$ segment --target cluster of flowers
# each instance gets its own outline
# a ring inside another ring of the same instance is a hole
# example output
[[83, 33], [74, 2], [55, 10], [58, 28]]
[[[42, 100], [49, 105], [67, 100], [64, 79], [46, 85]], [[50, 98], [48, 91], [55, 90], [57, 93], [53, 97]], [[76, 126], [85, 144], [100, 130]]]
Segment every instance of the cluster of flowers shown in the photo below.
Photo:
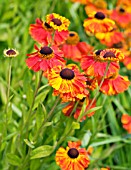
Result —
[[[31, 36], [39, 45], [33, 45], [36, 51], [27, 55], [26, 63], [29, 68], [36, 72], [41, 71], [48, 80], [49, 85], [54, 88], [53, 95], [60, 96], [62, 102], [70, 102], [62, 111], [67, 116], [73, 115], [76, 120], [80, 115], [83, 104], [84, 102], [86, 105], [85, 111], [95, 106], [96, 101], [93, 101], [91, 105], [90, 92], [99, 87], [99, 91], [107, 95], [115, 95], [123, 92], [128, 89], [130, 82], [127, 77], [119, 74], [120, 67], [119, 62], [123, 62], [128, 69], [131, 69], [131, 60], [129, 48], [130, 46], [129, 34], [131, 34], [131, 30], [128, 29], [127, 25], [131, 23], [131, 13], [125, 12], [126, 8], [128, 11], [129, 4], [125, 4], [125, 1], [119, 0], [116, 10], [106, 10], [107, 5], [105, 1], [73, 0], [74, 1], [78, 1], [86, 5], [85, 9], [88, 16], [83, 25], [87, 35], [92, 36], [92, 35], [99, 39], [101, 43], [107, 45], [106, 49], [96, 49], [87, 43], [85, 42], [81, 42], [78, 33], [68, 29], [70, 22], [68, 19], [55, 13], [49, 14], [46, 17], [44, 21], [38, 18], [36, 19], [36, 23], [30, 25], [29, 32]], [[68, 142], [68, 146], [65, 150], [62, 146], [56, 153], [56, 163], [64, 170], [83, 170], [89, 166], [89, 157], [90, 153], [84, 148], [81, 148], [79, 142]], [[80, 121], [86, 119], [86, 116], [90, 117], [95, 113], [93, 112], [83, 116]], [[77, 105], [75, 112], [73, 109], [77, 102]], [[119, 28], [124, 28], [122, 33]], [[126, 19], [124, 19], [124, 15], [126, 15]], [[108, 170], [110, 168], [104, 168]]]

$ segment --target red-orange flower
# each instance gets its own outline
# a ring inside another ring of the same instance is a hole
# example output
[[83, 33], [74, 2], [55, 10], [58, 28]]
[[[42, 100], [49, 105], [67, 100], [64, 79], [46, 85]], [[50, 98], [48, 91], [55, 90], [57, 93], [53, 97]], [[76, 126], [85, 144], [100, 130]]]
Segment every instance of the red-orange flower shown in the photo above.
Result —
[[127, 57], [126, 55], [123, 61], [124, 64], [128, 70], [131, 70], [131, 52]]
[[121, 121], [123, 125], [123, 128], [129, 132], [127, 133], [131, 133], [131, 116], [130, 116], [127, 114], [123, 114], [121, 118]]
[[115, 22], [112, 20], [108, 18], [106, 18], [105, 14], [101, 12], [97, 12], [92, 16], [89, 15], [89, 19], [88, 17], [85, 21], [84, 19], [84, 23], [83, 25], [87, 34], [89, 33], [93, 33], [93, 34], [101, 32], [103, 33], [103, 32], [105, 33], [111, 31], [114, 27], [115, 29]]
[[[104, 81], [100, 89], [101, 92], [108, 95], [116, 95], [123, 92], [128, 89], [128, 88], [130, 84], [130, 80], [129, 82], [128, 77], [119, 75], [120, 74], [115, 74], [110, 77], [105, 79], [104, 80]], [[101, 81], [100, 79], [99, 84]]]
[[86, 78], [83, 73], [80, 73], [80, 72], [77, 65], [73, 64], [70, 64], [66, 66], [61, 66], [53, 67], [48, 75], [49, 84], [55, 89], [55, 91], [54, 95], [56, 95], [60, 94], [60, 97], [62, 97], [62, 100], [70, 99], [67, 101], [71, 101], [77, 99], [75, 98], [81, 99], [87, 95], [88, 93], [88, 91], [86, 89]]
[[109, 47], [112, 47], [114, 43], [115, 44], [116, 44], [120, 42], [124, 39], [122, 32], [118, 31], [114, 29], [106, 33], [97, 33], [95, 34], [96, 38], [98, 38], [102, 44], [104, 44]]
[[110, 15], [110, 18], [116, 22], [119, 26], [124, 28], [128, 26], [127, 25], [131, 22], [131, 13], [125, 11], [127, 10], [123, 8], [117, 8], [113, 10], [112, 11]]
[[88, 44], [86, 42], [82, 42], [78, 41], [80, 40], [79, 36], [76, 32], [72, 31], [70, 31], [69, 34], [68, 39], [67, 37], [66, 43], [62, 45], [61, 50], [63, 51], [65, 59], [66, 58], [71, 59], [75, 61], [80, 61], [82, 57], [82, 55], [87, 54], [88, 54], [92, 51], [93, 47], [92, 47]]
[[61, 147], [57, 150], [55, 159], [57, 164], [59, 165], [62, 170], [85, 170], [85, 168], [87, 168], [90, 162], [88, 156], [87, 152], [85, 148], [81, 148], [80, 146], [80, 142], [68, 142], [68, 147], [67, 145], [66, 149], [62, 147]]
[[[91, 76], [98, 77], [100, 77], [98, 76], [103, 77], [108, 63], [102, 59], [106, 58], [102, 55], [101, 56], [101, 52], [104, 50], [98, 50], [91, 56], [92, 55], [88, 56], [88, 55], [83, 56], [82, 60], [81, 61], [81, 66], [84, 71], [86, 75]], [[106, 77], [110, 77], [110, 76], [118, 71], [120, 67], [119, 66], [118, 62], [110, 62], [110, 64], [107, 72]], [[114, 53], [113, 54], [114, 56]]]
[[[90, 108], [88, 110], [89, 103], [90, 105], [91, 99], [90, 101], [88, 97], [84, 98], [83, 99], [78, 101], [78, 104], [75, 110], [74, 109], [74, 113], [73, 111], [72, 113], [74, 106], [75, 108], [76, 102], [70, 102], [66, 107], [62, 109], [62, 113], [63, 112], [65, 116], [71, 116], [71, 113], [73, 115], [75, 119], [79, 119], [78, 118], [80, 115], [82, 108], [83, 105], [85, 100], [86, 100], [86, 108], [84, 112], [86, 112], [90, 109], [95, 107], [96, 103], [96, 101], [92, 104]], [[81, 121], [85, 120], [87, 118], [85, 117], [90, 117], [94, 115], [95, 112], [90, 112], [92, 113], [89, 113], [83, 116], [80, 120]]]
[[46, 71], [50, 69], [55, 66], [62, 65], [66, 64], [65, 63], [64, 59], [62, 58], [63, 56], [63, 52], [61, 51], [55, 46], [50, 47], [46, 46], [41, 47], [40, 49], [35, 45], [34, 47], [37, 51], [33, 53], [29, 54], [26, 55], [30, 57], [27, 60], [26, 58], [26, 63], [28, 67], [34, 71], [36, 71], [36, 72], [40, 70]]
[[[42, 44], [43, 45], [54, 44], [59, 45], [63, 43], [68, 36], [68, 31], [59, 31], [58, 33], [57, 29], [54, 33], [54, 30], [48, 23], [43, 21], [38, 18], [37, 17], [36, 22], [35, 24], [31, 24], [29, 28], [29, 32], [32, 38], [36, 41]], [[52, 34], [54, 34], [54, 38], [53, 39]]]

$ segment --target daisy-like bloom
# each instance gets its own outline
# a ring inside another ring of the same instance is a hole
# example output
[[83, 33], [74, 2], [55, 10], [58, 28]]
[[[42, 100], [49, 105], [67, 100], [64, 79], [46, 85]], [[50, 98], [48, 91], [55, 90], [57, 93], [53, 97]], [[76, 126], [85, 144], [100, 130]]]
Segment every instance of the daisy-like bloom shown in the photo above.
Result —
[[103, 32], [101, 33], [105, 32], [104, 33], [111, 31], [115, 26], [115, 22], [112, 20], [108, 18], [106, 18], [105, 14], [101, 12], [95, 12], [97, 13], [93, 14], [93, 16], [90, 16], [89, 14], [89, 19], [88, 17], [85, 21], [84, 19], [84, 23], [83, 25], [87, 34], [90, 33], [94, 34], [96, 33]]
[[58, 47], [54, 46], [50, 47], [46, 46], [41, 47], [40, 50], [35, 44], [34, 48], [36, 49], [36, 52], [29, 54], [26, 55], [30, 57], [27, 60], [26, 58], [26, 63], [29, 68], [36, 72], [40, 70], [47, 71], [53, 67], [56, 66], [60, 65], [64, 65], [65, 63], [64, 59], [62, 58], [63, 56], [63, 52], [58, 49]]
[[93, 2], [86, 5], [85, 10], [86, 14], [89, 15], [92, 13], [93, 14], [95, 14], [97, 12], [102, 12], [106, 14], [108, 13], [107, 7], [107, 3], [103, 0], [97, 0], [93, 1]]
[[3, 52], [4, 56], [7, 57], [11, 58], [15, 57], [19, 55], [19, 53], [16, 49], [10, 48], [9, 49], [5, 49]]
[[126, 9], [127, 12], [131, 13], [131, 1], [129, 0], [124, 1], [126, 0], [117, 0], [117, 6], [121, 7], [122, 8]]
[[71, 32], [70, 30], [69, 35], [65, 43], [65, 44], [62, 45], [61, 50], [63, 51], [65, 59], [66, 58], [74, 60], [72, 61], [76, 61], [76, 62], [81, 60], [82, 56], [82, 55], [87, 54], [89, 54], [93, 49], [94, 48], [85, 42], [81, 42], [78, 40], [80, 40], [79, 36], [76, 32], [72, 31]]
[[[108, 64], [108, 62], [103, 58], [107, 58], [106, 57], [109, 51], [107, 51], [107, 54], [105, 53], [105, 56], [100, 56], [103, 50], [98, 50], [94, 52], [93, 55], [87, 56], [89, 55], [84, 55], [81, 61], [81, 67], [84, 71], [87, 76], [102, 77], [104, 76], [106, 68]], [[107, 72], [106, 77], [109, 77], [118, 71], [120, 67], [119, 68], [119, 64], [118, 62], [110, 61], [110, 64]], [[115, 54], [113, 53], [112, 55], [114, 56]], [[105, 50], [103, 51], [105, 52]]]
[[123, 125], [123, 128], [129, 132], [127, 133], [131, 133], [131, 116], [127, 114], [123, 114], [121, 118], [121, 121]]
[[125, 11], [127, 10], [123, 8], [117, 8], [113, 10], [112, 11], [110, 15], [110, 18], [116, 22], [119, 26], [123, 28], [127, 27], [127, 26], [131, 21], [131, 11], [130, 13]]
[[[91, 101], [91, 99], [90, 101], [88, 97], [85, 98], [85, 97], [81, 100], [79, 100], [76, 110], [75, 110], [73, 114], [72, 112], [74, 107], [76, 103], [77, 102], [70, 102], [66, 107], [62, 109], [62, 113], [63, 112], [65, 116], [71, 116], [72, 113], [74, 117], [76, 119], [78, 119], [79, 116], [81, 112], [81, 110], [85, 100], [86, 100], [86, 107], [85, 112], [89, 111], [88, 110], [88, 107]], [[88, 117], [89, 117], [93, 116], [95, 112], [90, 112], [92, 113], [89, 113], [86, 115], [82, 117], [80, 121], [82, 121], [86, 119]], [[96, 105], [96, 101], [95, 101], [89, 109], [94, 108]]]
[[58, 165], [59, 165], [62, 170], [85, 170], [85, 168], [87, 168], [90, 162], [90, 160], [89, 160], [87, 152], [85, 148], [82, 148], [80, 147], [81, 143], [79, 142], [68, 142], [68, 147], [67, 145], [66, 149], [62, 147], [61, 147], [57, 150], [55, 159], [57, 164]]
[[114, 43], [115, 44], [116, 44], [120, 42], [124, 39], [122, 32], [115, 30], [117, 29], [112, 29], [112, 30], [106, 33], [97, 33], [95, 34], [96, 38], [98, 38], [102, 44], [107, 45], [105, 46], [112, 47]]
[[[118, 95], [116, 94], [122, 93], [127, 90], [130, 84], [130, 81], [129, 81], [127, 76], [122, 76], [117, 73], [118, 74], [115, 74], [108, 78], [104, 79], [104, 81], [100, 89], [101, 92], [107, 95]], [[100, 79], [99, 84], [101, 81]]]
[[88, 93], [88, 91], [86, 89], [86, 80], [87, 80], [83, 73], [80, 73], [78, 66], [74, 64], [70, 64], [66, 66], [61, 66], [53, 67], [48, 75], [49, 84], [55, 89], [55, 91], [54, 95], [56, 95], [60, 94], [60, 97], [62, 97], [62, 100], [66, 99], [70, 99], [67, 101], [70, 101], [76, 98], [81, 99], [87, 95]]
[[[43, 45], [54, 44], [59, 45], [61, 44], [67, 39], [68, 35], [68, 31], [59, 31], [58, 33], [57, 29], [55, 32], [54, 30], [48, 23], [43, 21], [38, 18], [37, 17], [36, 22], [35, 24], [31, 24], [29, 28], [29, 32], [32, 38], [36, 41], [42, 44]], [[52, 34], [54, 34], [54, 38], [53, 39]]]
[[69, 26], [70, 22], [67, 18], [64, 17], [59, 15], [60, 14], [53, 13], [46, 16], [46, 22], [53, 28], [55, 29], [53, 30], [64, 31], [62, 30], [67, 31]]
[[102, 50], [99, 57], [101, 61], [117, 61], [115, 62], [123, 61], [124, 57], [124, 55], [119, 49], [112, 48], [108, 49]]

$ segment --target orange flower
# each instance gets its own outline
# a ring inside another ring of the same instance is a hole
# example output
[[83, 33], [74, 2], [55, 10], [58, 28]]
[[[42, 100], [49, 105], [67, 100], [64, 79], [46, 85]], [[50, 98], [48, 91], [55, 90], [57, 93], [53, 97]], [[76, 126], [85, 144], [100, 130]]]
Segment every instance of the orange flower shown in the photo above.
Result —
[[109, 47], [112, 47], [114, 43], [115, 44], [116, 44], [120, 42], [124, 39], [123, 34], [121, 32], [117, 31], [114, 29], [112, 29], [112, 30], [106, 33], [97, 33], [95, 34], [96, 38], [98, 38], [102, 44], [104, 44]]
[[[54, 30], [47, 22], [44, 22], [38, 18], [37, 17], [36, 22], [35, 24], [31, 24], [29, 28], [29, 32], [32, 38], [36, 41], [42, 44], [43, 45], [54, 44], [59, 45], [63, 43], [68, 36], [68, 31], [59, 31], [59, 33], [56, 29], [55, 33]], [[54, 38], [54, 42], [53, 39], [52, 34], [54, 33]]]
[[106, 18], [105, 14], [101, 12], [97, 12], [92, 16], [89, 15], [89, 19], [88, 17], [85, 21], [84, 19], [84, 23], [83, 25], [87, 34], [89, 33], [93, 33], [93, 34], [101, 32], [104, 33], [111, 31], [114, 27], [115, 29], [115, 22], [113, 20]]
[[125, 56], [124, 60], [123, 61], [124, 64], [128, 70], [131, 70], [131, 54], [130, 52], [129, 56]]
[[[63, 112], [65, 116], [71, 116], [71, 115], [72, 113], [75, 119], [79, 119], [78, 118], [81, 112], [81, 110], [85, 100], [86, 100], [86, 107], [85, 112], [92, 108], [94, 108], [96, 104], [96, 103], [95, 101], [89, 109], [87, 109], [91, 101], [87, 96], [86, 98], [84, 98], [81, 100], [79, 100], [77, 107], [74, 111], [73, 113], [72, 112], [76, 103], [77, 102], [70, 102], [66, 107], [62, 109], [62, 113]], [[86, 119], [86, 117], [90, 117], [93, 116], [95, 112], [92, 112], [82, 117], [80, 121], [82, 121]]]
[[93, 47], [92, 47], [88, 44], [85, 42], [79, 42], [79, 38], [80, 39], [77, 33], [73, 31], [70, 31], [69, 33], [69, 37], [67, 39], [65, 44], [63, 44], [63, 46], [61, 48], [62, 52], [63, 51], [65, 58], [71, 59], [75, 61], [80, 61], [82, 57], [82, 55], [87, 54], [88, 54], [92, 51]]
[[101, 170], [110, 170], [110, 168], [101, 168]]
[[57, 150], [55, 159], [57, 164], [59, 165], [62, 170], [85, 170], [85, 168], [87, 168], [90, 162], [88, 156], [87, 152], [85, 148], [80, 148], [80, 142], [68, 142], [68, 147], [67, 145], [66, 149], [62, 147], [61, 147]]
[[[107, 66], [107, 62], [105, 61], [104, 60], [104, 56], [102, 55], [101, 54], [103, 50], [98, 50], [94, 52], [92, 56], [88, 56], [88, 55], [83, 56], [82, 60], [81, 61], [81, 66], [87, 76], [102, 77], [103, 77]], [[110, 64], [107, 72], [106, 77], [109, 77], [118, 71], [120, 67], [119, 66], [118, 62], [110, 62]], [[114, 52], [113, 55], [115, 55]]]
[[87, 3], [92, 2], [92, 0], [70, 0], [73, 2], [78, 2], [85, 5], [85, 4], [89, 4]]
[[86, 89], [86, 78], [83, 73], [80, 73], [79, 68], [74, 64], [70, 64], [66, 66], [59, 66], [52, 68], [48, 75], [49, 84], [55, 89], [54, 94], [55, 95], [56, 95], [60, 94], [60, 98], [61, 96], [63, 101], [65, 99], [74, 100], [76, 98], [81, 99], [87, 95], [88, 93], [88, 91]]
[[54, 30], [60, 31], [64, 31], [62, 30], [67, 31], [69, 26], [70, 22], [67, 18], [64, 17], [59, 15], [60, 14], [53, 13], [46, 16], [46, 21], [53, 29], [54, 27]]
[[123, 128], [129, 132], [127, 133], [131, 133], [131, 116], [130, 116], [127, 114], [123, 114], [121, 118], [121, 121], [123, 125]]
[[107, 3], [103, 0], [97, 0], [93, 1], [91, 4], [91, 2], [86, 5], [85, 10], [85, 11], [87, 15], [94, 14], [97, 12], [109, 13], [108, 12], [107, 7]]
[[40, 70], [46, 71], [50, 69], [55, 66], [60, 65], [64, 65], [65, 63], [64, 59], [62, 58], [63, 56], [63, 52], [58, 49], [58, 47], [54, 46], [50, 47], [46, 46], [41, 47], [40, 49], [35, 45], [34, 47], [37, 51], [33, 53], [29, 54], [26, 55], [30, 57], [27, 60], [26, 58], [26, 63], [28, 67], [34, 71], [36, 71], [36, 72]]
[[116, 22], [119, 26], [123, 28], [127, 27], [127, 26], [131, 21], [131, 13], [126, 12], [126, 9], [122, 8], [117, 8], [113, 10], [112, 11], [110, 15], [110, 18]]
[[[100, 89], [101, 92], [108, 95], [115, 95], [123, 92], [128, 89], [128, 88], [130, 84], [130, 82], [126, 76], [122, 76], [117, 74], [114, 74], [114, 75], [108, 78], [104, 79], [104, 81]], [[99, 84], [101, 81], [100, 79]]]

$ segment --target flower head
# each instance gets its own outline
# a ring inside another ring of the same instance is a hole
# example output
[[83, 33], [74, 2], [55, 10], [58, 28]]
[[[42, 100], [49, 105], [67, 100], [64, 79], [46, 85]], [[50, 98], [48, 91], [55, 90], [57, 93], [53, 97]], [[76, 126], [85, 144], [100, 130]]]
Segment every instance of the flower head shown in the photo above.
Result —
[[46, 16], [46, 22], [55, 30], [61, 31], [66, 30], [64, 31], [68, 30], [68, 29], [70, 22], [67, 18], [64, 17], [59, 15], [60, 14], [53, 13]]
[[61, 168], [63, 170], [85, 170], [85, 168], [87, 168], [90, 162], [88, 156], [87, 152], [85, 148], [80, 148], [80, 142], [68, 142], [68, 147], [67, 145], [66, 149], [62, 147], [59, 148], [56, 153], [56, 159], [55, 157], [56, 162]]
[[100, 32], [105, 33], [111, 31], [115, 26], [115, 22], [113, 20], [106, 18], [105, 14], [101, 12], [97, 12], [92, 16], [89, 15], [89, 19], [88, 17], [84, 22], [84, 25], [83, 25], [85, 29], [86, 32], [89, 33], [94, 33], [92, 34], [98, 33], [102, 33]]
[[[102, 51], [104, 50], [97, 50], [92, 54], [94, 55], [84, 55], [81, 60], [81, 66], [87, 76], [102, 77], [103, 77], [108, 63], [101, 53], [103, 54]], [[111, 61], [107, 72], [106, 77], [108, 77], [117, 72], [119, 69], [120, 68], [118, 62], [115, 62]]]
[[17, 50], [10, 48], [9, 49], [5, 49], [4, 52], [3, 52], [5, 57], [13, 58], [14, 57], [18, 56], [19, 52]]
[[123, 114], [121, 118], [121, 121], [123, 125], [123, 128], [129, 132], [127, 133], [131, 133], [131, 116], [127, 114]]
[[130, 82], [126, 76], [122, 76], [117, 73], [108, 78], [104, 79], [104, 81], [100, 89], [101, 92], [108, 95], [116, 95], [123, 92], [128, 89], [128, 88], [130, 84]]
[[66, 66], [61, 66], [53, 67], [49, 73], [48, 76], [49, 83], [55, 90], [55, 95], [60, 94], [60, 98], [62, 95], [62, 101], [65, 98], [70, 98], [70, 100], [76, 98], [80, 99], [84, 97], [88, 94], [88, 91], [86, 89], [86, 77], [81, 73], [80, 72], [76, 64], [70, 64]]
[[[36, 41], [42, 44], [43, 45], [54, 44], [59, 45], [63, 43], [68, 36], [68, 31], [59, 31], [59, 33], [56, 29], [55, 33], [53, 27], [51, 27], [48, 23], [43, 21], [38, 18], [37, 17], [36, 22], [35, 24], [31, 24], [29, 28], [29, 32], [32, 38]], [[52, 36], [53, 32], [54, 34], [54, 39]]]
[[80, 40], [79, 36], [76, 32], [72, 31], [71, 32], [70, 30], [69, 35], [65, 43], [61, 46], [61, 50], [63, 51], [65, 59], [66, 58], [74, 60], [72, 61], [76, 61], [76, 62], [81, 60], [82, 56], [82, 55], [90, 53], [92, 50], [94, 48], [85, 42], [81, 42], [78, 40]]
[[60, 65], [66, 64], [65, 63], [65, 62], [63, 58], [62, 57], [63, 55], [62, 51], [61, 51], [55, 46], [50, 47], [46, 46], [41, 47], [40, 49], [35, 45], [36, 52], [26, 55], [30, 57], [27, 60], [26, 58], [26, 63], [29, 68], [35, 71], [37, 71], [41, 70], [46, 71], [50, 69], [55, 66]]

